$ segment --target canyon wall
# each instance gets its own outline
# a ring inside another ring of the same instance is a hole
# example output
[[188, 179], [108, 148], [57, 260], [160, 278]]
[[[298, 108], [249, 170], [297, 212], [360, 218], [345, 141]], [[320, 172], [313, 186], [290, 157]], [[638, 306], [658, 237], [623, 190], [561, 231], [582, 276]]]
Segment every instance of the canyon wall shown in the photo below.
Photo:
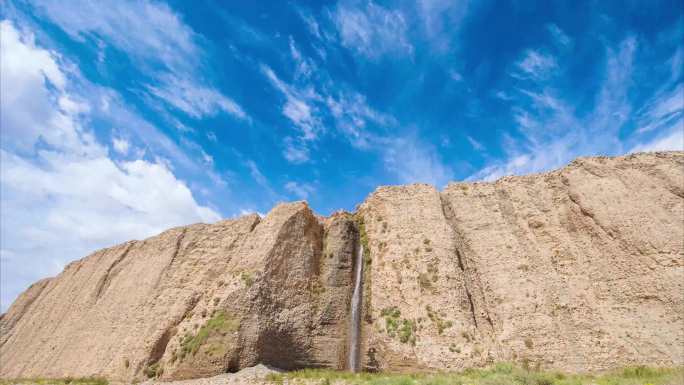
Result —
[[[504, 178], [494, 183], [452, 183], [441, 191], [428, 185], [380, 187], [361, 204], [355, 214], [340, 212], [326, 218], [316, 216], [304, 202], [280, 204], [262, 219], [255, 214], [231, 220], [172, 229], [143, 241], [133, 241], [97, 252], [71, 264], [57, 277], [39, 281], [22, 294], [0, 319], [0, 377], [103, 376], [116, 381], [133, 381], [155, 376], [167, 379], [202, 377], [263, 363], [286, 369], [309, 367], [345, 368], [347, 364], [350, 305], [354, 263], [364, 263], [360, 358], [364, 370], [457, 370], [499, 361], [512, 361], [529, 366], [577, 371], [598, 370], [634, 364], [665, 366], [684, 364], [684, 152], [635, 154], [617, 158], [581, 158], [562, 169], [544, 174]], [[363, 257], [355, 251], [360, 243]]]

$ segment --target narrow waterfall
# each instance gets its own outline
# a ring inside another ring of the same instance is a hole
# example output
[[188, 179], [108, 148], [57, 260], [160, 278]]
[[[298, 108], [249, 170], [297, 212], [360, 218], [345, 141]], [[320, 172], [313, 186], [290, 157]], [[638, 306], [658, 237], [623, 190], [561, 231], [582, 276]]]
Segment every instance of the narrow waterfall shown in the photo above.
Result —
[[363, 259], [363, 246], [359, 238], [358, 244], [354, 278], [354, 288], [351, 303], [351, 307], [349, 349], [348, 363], [350, 371], [357, 373], [359, 364], [359, 350], [360, 352], [359, 342], [361, 315], [361, 306], [363, 294], [362, 291]]

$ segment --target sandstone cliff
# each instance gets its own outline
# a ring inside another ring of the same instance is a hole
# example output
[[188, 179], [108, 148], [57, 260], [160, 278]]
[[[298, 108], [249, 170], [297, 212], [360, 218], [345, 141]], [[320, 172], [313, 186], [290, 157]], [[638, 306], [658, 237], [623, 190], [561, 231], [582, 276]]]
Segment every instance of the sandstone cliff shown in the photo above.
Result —
[[231, 220], [172, 229], [143, 241], [133, 241], [97, 252], [71, 264], [57, 277], [39, 281], [22, 294], [0, 320], [0, 377], [102, 376], [122, 382], [156, 376], [166, 379], [203, 377], [262, 363], [285, 369], [308, 367], [346, 368], [353, 265], [362, 261], [355, 251], [361, 242], [364, 256], [361, 362], [366, 370], [460, 369], [496, 361], [514, 361], [529, 365], [575, 371], [596, 370], [632, 364], [679, 365], [684, 364], [684, 152], [670, 152], [611, 158], [583, 158], [556, 172], [520, 177], [508, 177], [493, 183], [452, 183], [441, 192], [428, 185], [381, 187], [369, 196], [354, 215], [341, 212], [326, 218], [315, 216], [304, 202], [281, 204], [263, 218], [253, 215]]

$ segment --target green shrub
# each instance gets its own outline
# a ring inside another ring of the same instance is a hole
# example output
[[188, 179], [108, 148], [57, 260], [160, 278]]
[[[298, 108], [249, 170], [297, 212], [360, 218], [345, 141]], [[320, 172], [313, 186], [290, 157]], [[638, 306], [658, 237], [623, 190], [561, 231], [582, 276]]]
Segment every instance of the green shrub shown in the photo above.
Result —
[[155, 378], [159, 377], [163, 373], [163, 369], [159, 362], [156, 362], [152, 364], [147, 366], [144, 370], [144, 374], [149, 378]]
[[413, 321], [406, 319], [401, 319], [401, 311], [395, 306], [388, 307], [381, 310], [380, 314], [385, 320], [385, 329], [389, 337], [393, 338], [398, 336], [400, 342], [415, 345], [415, 337], [414, 333], [416, 329], [415, 321]]
[[428, 318], [431, 320], [436, 327], [439, 335], [443, 334], [444, 330], [448, 329], [448, 328], [452, 327], [452, 322], [447, 320], [442, 319], [440, 315], [437, 312], [433, 311], [429, 305], [426, 305], [426, 309], [428, 314]]
[[409, 343], [414, 346], [416, 342], [415, 332], [416, 328], [415, 322], [406, 319], [402, 319], [400, 327], [398, 333], [400, 342], [405, 343]]
[[369, 242], [365, 227], [365, 224], [362, 215], [357, 215], [355, 217], [359, 232], [359, 239], [361, 243], [364, 257], [370, 257], [370, 253]]
[[253, 285], [254, 281], [254, 280], [250, 272], [244, 271], [241, 274], [241, 278], [244, 282], [247, 287], [251, 287]]
[[381, 316], [384, 317], [391, 317], [396, 318], [400, 317], [401, 313], [399, 309], [395, 306], [385, 308], [381, 310]]
[[180, 360], [184, 359], [188, 355], [195, 355], [210, 337], [215, 336], [223, 336], [236, 331], [239, 329], [240, 323], [237, 319], [227, 316], [225, 312], [221, 310], [216, 312], [199, 330], [195, 335], [187, 333], [181, 342], [181, 347]]

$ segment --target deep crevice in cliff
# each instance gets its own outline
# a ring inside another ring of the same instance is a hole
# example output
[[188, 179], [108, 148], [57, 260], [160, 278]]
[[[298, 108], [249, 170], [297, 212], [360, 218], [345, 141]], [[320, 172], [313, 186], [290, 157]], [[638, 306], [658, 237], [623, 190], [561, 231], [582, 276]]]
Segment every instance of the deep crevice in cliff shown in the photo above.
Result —
[[160, 274], [154, 286], [156, 288], [164, 277], [165, 277], [168, 270], [172, 266], [174, 262], [177, 258], [180, 253], [182, 243], [187, 233], [187, 228], [183, 228], [177, 238], [172, 256], [168, 264], [164, 268]]
[[95, 291], [95, 298], [96, 302], [98, 301], [108, 286], [115, 275], [113, 272], [114, 268], [122, 262], [127, 256], [132, 248], [136, 243], [136, 241], [131, 241], [126, 248], [119, 257], [116, 258], [113, 262], [108, 268], [101, 280], [99, 281]]
[[[478, 321], [478, 305], [473, 295], [473, 290], [476, 289], [476, 282], [478, 273], [465, 262], [465, 258], [463, 254], [464, 245], [462, 245], [462, 236], [457, 226], [454, 222], [454, 213], [451, 206], [444, 196], [444, 192], [439, 192], [440, 199], [443, 215], [452, 232], [454, 239], [454, 246], [457, 263], [460, 270], [463, 275], [463, 282], [465, 292], [473, 322], [476, 329], [480, 329], [480, 325]], [[482, 312], [490, 328], [489, 332], [493, 331], [494, 326], [488, 311], [484, 303], [484, 295], [480, 292], [480, 299], [483, 307]]]
[[155, 341], [149, 353], [146, 361], [140, 363], [140, 364], [136, 371], [140, 370], [153, 365], [157, 363], [162, 359], [166, 352], [169, 342], [176, 336], [178, 325], [193, 311], [200, 301], [200, 296], [196, 294], [187, 299], [184, 312], [180, 316], [172, 320]]
[[181, 248], [181, 244], [187, 232], [187, 228], [183, 228], [181, 232], [176, 241], [174, 252], [167, 266], [167, 268], [171, 266], [172, 265], [179, 254]]

